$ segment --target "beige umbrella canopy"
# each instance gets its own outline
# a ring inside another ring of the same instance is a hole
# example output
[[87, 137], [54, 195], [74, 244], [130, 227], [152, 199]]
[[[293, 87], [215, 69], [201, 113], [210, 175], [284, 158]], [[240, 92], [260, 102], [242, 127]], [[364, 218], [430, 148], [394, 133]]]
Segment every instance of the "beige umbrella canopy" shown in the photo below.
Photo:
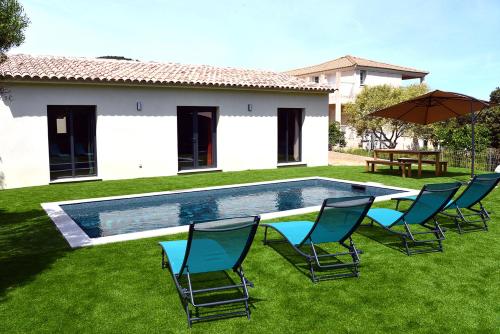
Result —
[[489, 102], [465, 95], [457, 93], [436, 90], [420, 96], [380, 110], [371, 113], [370, 116], [374, 116], [394, 119], [406, 122], [415, 123], [425, 125], [469, 114], [471, 114], [472, 148], [472, 153], [471, 172], [474, 176], [475, 142], [474, 126], [475, 120], [474, 113], [488, 107], [494, 105]]

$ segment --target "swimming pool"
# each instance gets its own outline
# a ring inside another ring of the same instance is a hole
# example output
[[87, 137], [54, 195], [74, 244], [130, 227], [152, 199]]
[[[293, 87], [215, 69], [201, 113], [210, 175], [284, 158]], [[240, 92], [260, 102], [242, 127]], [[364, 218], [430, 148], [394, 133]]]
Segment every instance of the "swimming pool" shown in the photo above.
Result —
[[[229, 217], [259, 214], [265, 219], [293, 214], [317, 211], [325, 198], [351, 196], [363, 194], [376, 196], [378, 200], [404, 194], [411, 190], [400, 188], [315, 177], [298, 179], [186, 190], [170, 192], [154, 193], [66, 202], [48, 203], [42, 205], [57, 226], [72, 246], [71, 238], [81, 239], [77, 246], [132, 239], [188, 230], [187, 225], [194, 221], [211, 220]], [[70, 232], [63, 230], [71, 227]]]

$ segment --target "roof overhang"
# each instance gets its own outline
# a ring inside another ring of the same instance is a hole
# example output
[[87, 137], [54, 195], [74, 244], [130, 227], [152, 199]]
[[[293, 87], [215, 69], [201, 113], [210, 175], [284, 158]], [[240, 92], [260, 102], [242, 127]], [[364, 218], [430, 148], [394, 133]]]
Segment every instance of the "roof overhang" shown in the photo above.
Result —
[[[354, 70], [359, 69], [363, 69], [380, 72], [393, 73], [397, 73], [402, 75], [403, 80], [423, 78], [430, 73], [429, 72], [423, 71], [408, 71], [378, 67], [362, 66], [356, 65], [348, 66], [324, 70], [305, 72], [300, 74], [291, 74], [299, 77], [320, 74], [332, 74], [339, 71]], [[292, 71], [288, 72], [285, 73], [294, 72]]]
[[334, 86], [330, 89], [302, 89], [282, 87], [262, 87], [247, 85], [241, 85], [203, 84], [167, 83], [142, 82], [124, 81], [81, 80], [55, 79], [30, 79], [6, 78], [0, 76], [0, 84], [27, 85], [78, 85], [106, 87], [123, 87], [146, 88], [188, 89], [224, 90], [239, 91], [256, 91], [263, 92], [284, 93], [305, 94], [326, 95], [335, 91]]

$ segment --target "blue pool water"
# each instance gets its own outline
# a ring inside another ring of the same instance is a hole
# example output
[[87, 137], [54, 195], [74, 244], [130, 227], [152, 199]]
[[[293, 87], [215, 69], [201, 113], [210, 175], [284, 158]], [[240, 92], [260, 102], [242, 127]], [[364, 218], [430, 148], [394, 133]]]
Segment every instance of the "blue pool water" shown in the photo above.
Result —
[[377, 196], [388, 195], [403, 192], [398, 190], [369, 186], [364, 189], [360, 189], [349, 183], [331, 181], [319, 179], [291, 181], [277, 183], [180, 193], [111, 200], [74, 204], [61, 205], [62, 209], [92, 238], [171, 227], [189, 224], [194, 221], [218, 219], [226, 217], [253, 215], [301, 208], [320, 205], [325, 198], [351, 196], [363, 194]]

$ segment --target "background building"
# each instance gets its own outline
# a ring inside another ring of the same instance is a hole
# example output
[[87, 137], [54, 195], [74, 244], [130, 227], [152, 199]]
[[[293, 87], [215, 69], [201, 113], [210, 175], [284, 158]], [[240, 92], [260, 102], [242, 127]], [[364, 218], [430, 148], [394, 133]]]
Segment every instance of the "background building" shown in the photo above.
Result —
[[[404, 81], [411, 80], [423, 83], [428, 72], [424, 71], [402, 66], [389, 64], [348, 55], [323, 63], [285, 72], [312, 82], [331, 85], [339, 89], [329, 95], [329, 122], [338, 122], [346, 134], [347, 147], [371, 146], [371, 136], [363, 137], [359, 137], [353, 129], [346, 126], [345, 118], [343, 114], [343, 108], [346, 103], [354, 102], [355, 98], [363, 88], [365, 86], [381, 85], [386, 84], [396, 87], [401, 86]], [[403, 138], [397, 146], [405, 146], [412, 141], [407, 138]]]

